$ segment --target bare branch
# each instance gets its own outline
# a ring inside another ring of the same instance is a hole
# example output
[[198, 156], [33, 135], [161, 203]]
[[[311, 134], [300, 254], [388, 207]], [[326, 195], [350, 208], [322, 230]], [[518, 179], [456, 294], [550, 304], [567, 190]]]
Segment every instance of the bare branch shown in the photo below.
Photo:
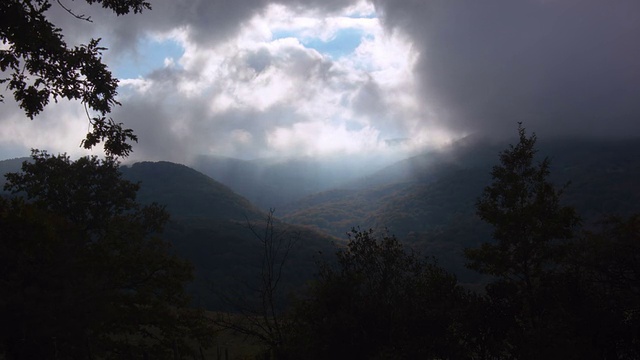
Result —
[[272, 349], [279, 346], [283, 343], [283, 320], [279, 312], [278, 299], [278, 290], [283, 274], [283, 270], [289, 258], [293, 247], [297, 244], [300, 234], [289, 235], [286, 230], [278, 231], [275, 227], [274, 209], [270, 209], [264, 223], [264, 229], [259, 228], [247, 219], [247, 227], [258, 241], [261, 247], [262, 254], [259, 285], [258, 289], [246, 283], [244, 285], [251, 293], [256, 294], [256, 298], [248, 299], [246, 295], [241, 295], [235, 298], [224, 295], [220, 295], [223, 301], [235, 309], [237, 317], [227, 316], [221, 316], [213, 320], [213, 323], [221, 328], [256, 338]]
[[67, 12], [74, 17], [80, 20], [86, 21], [89, 22], [94, 22], [92, 21], [90, 16], [87, 16], [83, 14], [77, 14], [68, 7], [63, 4], [60, 0], [56, 0], [56, 1], [60, 7], [61, 7]]

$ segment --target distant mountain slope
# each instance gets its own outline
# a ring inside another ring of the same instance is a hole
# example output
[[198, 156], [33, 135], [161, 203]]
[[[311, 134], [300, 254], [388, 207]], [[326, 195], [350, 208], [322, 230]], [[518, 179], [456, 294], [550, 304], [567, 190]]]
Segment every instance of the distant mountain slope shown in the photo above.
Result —
[[[324, 212], [334, 217], [337, 212], [346, 212], [349, 218], [357, 219], [368, 226], [377, 225], [397, 225], [394, 221], [382, 223], [383, 219], [403, 213], [410, 214], [418, 220], [411, 228], [416, 232], [433, 218], [451, 215], [451, 211], [438, 210], [430, 216], [417, 216], [430, 207], [449, 208], [472, 206], [484, 187], [490, 183], [490, 171], [499, 161], [499, 153], [507, 144], [498, 145], [486, 142], [476, 142], [470, 145], [465, 143], [442, 153], [428, 153], [398, 162], [368, 177], [355, 181], [360, 185], [347, 189], [337, 189], [312, 195], [281, 208], [285, 218], [295, 223], [314, 224], [300, 220], [300, 218], [311, 219]], [[640, 140], [614, 141], [589, 141], [565, 140], [539, 142], [539, 156], [549, 156], [552, 162], [551, 177], [560, 186], [567, 182], [571, 182], [566, 191], [566, 200], [584, 211], [586, 217], [605, 212], [621, 212], [640, 211], [640, 203], [636, 201], [640, 191]], [[316, 221], [325, 230], [335, 233], [331, 220], [321, 216]]]
[[[490, 171], [498, 162], [498, 153], [508, 146], [471, 138], [456, 143], [446, 151], [426, 153], [391, 165], [371, 176], [346, 183], [335, 189], [314, 194], [277, 208], [277, 228], [302, 235], [298, 250], [286, 275], [289, 287], [301, 285], [314, 271], [314, 258], [320, 252], [331, 254], [336, 250], [331, 243], [344, 240], [346, 232], [353, 226], [384, 228], [427, 255], [436, 255], [441, 264], [463, 276], [463, 281], [474, 281], [473, 274], [464, 270], [463, 249], [490, 239], [490, 229], [475, 217], [475, 201], [491, 180]], [[126, 179], [142, 182], [138, 197], [141, 202], [155, 201], [166, 205], [173, 218], [164, 235], [174, 243], [176, 251], [194, 262], [197, 278], [192, 291], [202, 303], [214, 308], [221, 306], [210, 289], [212, 283], [227, 290], [259, 275], [260, 244], [247, 227], [247, 219], [259, 227], [266, 214], [230, 188], [189, 167], [165, 162], [136, 164], [121, 168]], [[559, 185], [572, 181], [565, 191], [564, 202], [576, 207], [588, 224], [607, 214], [629, 215], [640, 211], [640, 140], [612, 141], [554, 140], [539, 142], [540, 156], [548, 155], [552, 161], [552, 180]], [[288, 194], [283, 199], [301, 189], [303, 185], [284, 181], [282, 183], [298, 190], [271, 188], [264, 184], [252, 191], [265, 193], [266, 198], [277, 199], [283, 190]], [[0, 162], [0, 169], [18, 170], [23, 159]], [[296, 174], [301, 167], [292, 172], [271, 170], [282, 176]], [[228, 180], [236, 179], [239, 185], [242, 177], [232, 173]], [[273, 176], [253, 174], [259, 179]], [[302, 183], [309, 174], [300, 174]], [[241, 185], [256, 184], [255, 179]]]
[[[178, 253], [191, 261], [195, 266], [196, 279], [191, 288], [195, 303], [214, 309], [228, 309], [228, 305], [220, 301], [215, 289], [231, 293], [243, 291], [241, 284], [251, 284], [259, 280], [262, 249], [259, 241], [249, 228], [249, 223], [262, 233], [267, 214], [254, 206], [247, 200], [224, 185], [197, 171], [186, 166], [167, 162], [143, 162], [120, 168], [124, 177], [142, 184], [137, 198], [143, 203], [156, 202], [165, 206], [172, 216], [163, 236], [170, 240]], [[320, 252], [332, 253], [335, 249], [333, 243], [339, 240], [312, 230], [295, 226], [276, 220], [275, 225], [277, 231], [292, 235], [299, 234], [300, 239], [284, 272], [283, 287], [290, 289], [301, 286], [310, 278], [315, 270], [315, 256]]]
[[[230, 309], [228, 305], [221, 301], [216, 291], [227, 293], [238, 293], [247, 290], [241, 284], [255, 284], [260, 278], [260, 267], [262, 263], [262, 248], [259, 240], [248, 227], [249, 222], [261, 235], [267, 214], [254, 206], [247, 200], [220, 183], [203, 174], [183, 165], [166, 162], [144, 162], [120, 167], [124, 178], [141, 184], [137, 197], [140, 203], [156, 202], [165, 206], [172, 217], [161, 236], [171, 242], [176, 252], [193, 263], [196, 277], [190, 288], [195, 304], [214, 310]], [[315, 231], [276, 220], [275, 225], [276, 231], [294, 235], [299, 234], [299, 240], [283, 273], [282, 288], [286, 291], [302, 286], [315, 272], [315, 257], [321, 252], [330, 254], [335, 251], [334, 243], [339, 240]], [[0, 161], [1, 172], [17, 172], [25, 159]]]
[[470, 135], [441, 148], [427, 151], [417, 155], [398, 161], [368, 175], [351, 181], [343, 188], [366, 189], [394, 183], [416, 181], [429, 182], [459, 168], [466, 168], [480, 166], [484, 166], [494, 160], [504, 144], [499, 144], [477, 136]]
[[244, 196], [257, 206], [264, 210], [271, 208], [280, 209], [283, 205], [314, 193], [331, 189], [358, 178], [364, 174], [377, 170], [390, 162], [383, 160], [368, 160], [349, 157], [340, 157], [328, 158], [264, 159], [249, 161], [230, 158], [207, 156], [200, 156], [190, 166], [228, 186], [236, 192]]
[[[338, 236], [354, 226], [386, 228], [395, 235], [431, 255], [435, 255], [453, 270], [463, 271], [462, 249], [490, 239], [490, 230], [475, 217], [475, 201], [491, 180], [490, 171], [499, 162], [498, 153], [508, 145], [485, 142], [463, 143], [447, 153], [426, 154], [394, 164], [380, 171], [377, 180], [362, 179], [361, 188], [334, 190], [312, 195], [282, 208], [284, 215], [282, 219], [290, 223], [308, 226]], [[564, 203], [575, 206], [588, 224], [598, 220], [607, 214], [629, 215], [640, 211], [640, 140], [616, 141], [597, 141], [560, 140], [539, 142], [540, 156], [548, 155], [552, 159], [551, 178], [559, 186], [571, 181], [565, 192]], [[379, 176], [396, 172], [399, 176]], [[381, 183], [384, 177], [392, 183]]]
[[138, 194], [139, 201], [148, 203], [153, 201], [166, 206], [168, 211], [176, 218], [189, 217], [203, 217], [214, 218], [218, 220], [237, 220], [242, 221], [263, 218], [266, 214], [254, 206], [246, 199], [235, 193], [228, 187], [193, 169], [183, 165], [167, 162], [143, 162], [121, 167], [124, 178], [134, 182], [141, 182], [142, 185]]
[[4, 174], [11, 172], [17, 172], [21, 170], [22, 163], [25, 161], [28, 161], [32, 158], [26, 157], [18, 158], [3, 160], [0, 161], [0, 193], [2, 193], [4, 185], [6, 181]]

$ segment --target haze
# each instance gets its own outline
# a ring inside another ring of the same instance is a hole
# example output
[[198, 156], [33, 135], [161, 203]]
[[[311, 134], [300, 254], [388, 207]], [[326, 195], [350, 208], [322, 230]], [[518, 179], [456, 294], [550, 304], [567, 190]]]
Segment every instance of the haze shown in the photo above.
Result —
[[[161, 0], [152, 2], [153, 11], [119, 18], [83, 3], [72, 3], [77, 12], [92, 16], [94, 24], [76, 20], [55, 5], [51, 11], [52, 22], [62, 27], [70, 44], [85, 42], [90, 37], [100, 37], [107, 48], [104, 58], [120, 81], [119, 99], [123, 104], [111, 116], [134, 130], [140, 139], [130, 160], [166, 160], [190, 164], [201, 156], [231, 157], [247, 160], [269, 158], [379, 158], [376, 166], [474, 134], [498, 137], [515, 134], [516, 123], [520, 121], [543, 138], [563, 136], [620, 138], [638, 135], [640, 108], [640, 2], [629, 0], [616, 2], [564, 0], [492, 1], [431, 1], [377, 0], [370, 2], [311, 0], [283, 1]], [[78, 155], [87, 154], [79, 146], [88, 126], [83, 107], [77, 103], [55, 103], [36, 119], [30, 122], [11, 100], [11, 94], [5, 94], [5, 103], [0, 104], [0, 157], [27, 156], [31, 147]]]

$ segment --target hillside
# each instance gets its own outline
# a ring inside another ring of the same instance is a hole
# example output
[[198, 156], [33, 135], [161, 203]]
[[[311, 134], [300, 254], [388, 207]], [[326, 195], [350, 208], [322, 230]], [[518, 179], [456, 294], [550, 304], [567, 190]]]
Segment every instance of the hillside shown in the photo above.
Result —
[[0, 193], [3, 193], [3, 188], [6, 181], [5, 180], [4, 174], [11, 172], [16, 172], [20, 171], [23, 161], [28, 161], [31, 159], [28, 157], [24, 157], [22, 158], [17, 158], [4, 160], [0, 161]]
[[[384, 228], [424, 253], [438, 257], [446, 268], [465, 274], [462, 250], [490, 239], [490, 229], [475, 217], [475, 201], [491, 180], [490, 171], [498, 161], [498, 153], [508, 145], [476, 141], [459, 144], [447, 152], [425, 154], [394, 164], [372, 176], [362, 179], [359, 188], [341, 189], [315, 194], [281, 208], [284, 221], [311, 227], [339, 237], [355, 225], [365, 228]], [[640, 140], [599, 142], [565, 140], [540, 142], [540, 156], [547, 155], [552, 159], [551, 178], [559, 186], [570, 182], [565, 192], [564, 203], [576, 206], [587, 227], [609, 214], [629, 215], [640, 211]], [[384, 184], [381, 179], [388, 179]]]
[[[194, 264], [196, 279], [190, 288], [196, 303], [212, 309], [224, 309], [228, 306], [221, 302], [216, 292], [233, 293], [245, 291], [243, 284], [250, 284], [259, 280], [262, 251], [259, 241], [247, 226], [251, 224], [261, 233], [267, 215], [227, 187], [203, 174], [183, 165], [166, 162], [144, 162], [121, 168], [124, 177], [132, 181], [141, 183], [138, 199], [143, 203], [154, 202], [165, 205], [172, 217], [163, 236], [171, 241], [176, 251]], [[315, 257], [318, 252], [333, 252], [332, 238], [314, 231], [276, 221], [276, 231], [285, 231], [292, 236], [298, 234], [300, 238], [284, 274], [283, 285], [290, 290], [303, 285], [313, 274]]]
[[254, 220], [262, 218], [266, 215], [247, 200], [222, 184], [201, 173], [183, 165], [167, 162], [142, 162], [127, 166], [122, 166], [121, 170], [124, 178], [134, 182], [140, 182], [142, 185], [138, 193], [138, 200], [144, 203], [155, 202], [165, 205], [174, 218], [195, 217], [214, 218], [218, 220], [232, 220], [243, 221], [247, 219]]
[[[167, 162], [145, 162], [121, 167], [124, 179], [142, 184], [136, 198], [143, 204], [154, 202], [164, 205], [172, 217], [161, 236], [171, 242], [176, 253], [192, 262], [196, 277], [189, 289], [196, 304], [211, 309], [229, 309], [228, 305], [220, 301], [219, 293], [241, 293], [246, 290], [243, 284], [253, 284], [259, 279], [262, 260], [262, 250], [259, 240], [248, 227], [249, 223], [261, 234], [267, 214], [258, 209], [247, 200], [220, 183], [186, 166]], [[292, 290], [301, 286], [310, 278], [315, 270], [315, 258], [319, 252], [330, 253], [334, 251], [334, 242], [339, 240], [308, 229], [290, 225], [276, 219], [275, 230], [300, 237], [283, 275], [283, 289]], [[29, 159], [0, 160], [0, 168], [3, 172], [18, 171], [22, 162]]]
[[300, 158], [294, 159], [260, 159], [248, 161], [238, 159], [210, 156], [200, 156], [189, 166], [217, 180], [248, 199], [255, 205], [264, 210], [272, 208], [280, 209], [284, 205], [309, 195], [341, 186], [391, 163], [386, 159], [368, 159], [353, 157]]
[[[458, 274], [464, 282], [474, 282], [478, 276], [464, 269], [463, 249], [490, 239], [490, 229], [475, 217], [475, 201], [491, 180], [490, 170], [498, 161], [498, 153], [508, 146], [468, 137], [439, 152], [428, 152], [393, 164], [364, 178], [343, 182], [341, 186], [285, 204], [284, 200], [304, 187], [309, 191], [320, 186], [317, 182], [303, 183], [316, 172], [305, 173], [299, 164], [288, 163], [291, 171], [276, 171], [277, 167], [270, 167], [275, 174], [258, 176], [241, 184], [241, 173], [257, 167], [229, 160], [226, 169], [237, 166], [246, 168], [229, 174], [227, 180], [236, 179], [236, 187], [250, 187], [259, 179], [274, 179], [274, 175], [291, 176], [300, 173], [300, 184], [285, 182], [295, 189], [270, 188], [268, 183], [251, 190], [254, 195], [260, 193], [272, 200], [286, 192], [276, 213], [276, 228], [301, 237], [287, 275], [287, 288], [299, 286], [312, 275], [315, 268], [314, 260], [318, 253], [332, 254], [335, 249], [331, 243], [346, 239], [345, 233], [353, 227], [386, 229], [403, 241], [427, 255], [437, 257], [442, 265]], [[248, 228], [249, 223], [259, 228], [267, 214], [228, 187], [204, 174], [186, 166], [165, 162], [144, 162], [120, 168], [125, 178], [142, 184], [137, 198], [143, 203], [156, 202], [165, 205], [173, 217], [163, 236], [172, 242], [176, 251], [194, 262], [197, 278], [192, 288], [196, 300], [211, 307], [221, 307], [210, 287], [228, 290], [256, 279], [259, 273], [260, 253], [259, 241]], [[539, 142], [539, 156], [547, 155], [552, 159], [551, 178], [558, 185], [570, 183], [565, 192], [564, 202], [577, 208], [587, 227], [608, 214], [628, 215], [640, 211], [640, 140], [617, 141], [553, 140]], [[0, 161], [0, 170], [15, 171], [24, 159]]]
[[[420, 231], [442, 222], [458, 213], [467, 213], [484, 187], [490, 182], [490, 170], [498, 161], [499, 151], [507, 147], [489, 143], [462, 144], [446, 152], [425, 154], [401, 161], [356, 182], [360, 186], [333, 190], [312, 195], [281, 207], [285, 219], [298, 224], [312, 225], [334, 234], [345, 231], [344, 222], [364, 226], [386, 226], [403, 236], [412, 231]], [[640, 181], [640, 141], [597, 142], [565, 141], [541, 142], [539, 156], [548, 155], [552, 162], [551, 177], [560, 186], [570, 181], [566, 191], [566, 201], [575, 205], [587, 219], [606, 213], [617, 213], [626, 214], [640, 210], [637, 200], [640, 192], [635, 185]]]

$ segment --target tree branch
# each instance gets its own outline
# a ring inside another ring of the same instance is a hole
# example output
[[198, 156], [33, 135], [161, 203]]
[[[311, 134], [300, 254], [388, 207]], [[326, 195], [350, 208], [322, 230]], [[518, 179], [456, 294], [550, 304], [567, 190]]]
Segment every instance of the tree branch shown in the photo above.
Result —
[[90, 16], [87, 16], [83, 14], [79, 15], [74, 12], [68, 7], [63, 4], [60, 0], [56, 0], [56, 1], [60, 7], [61, 7], [68, 13], [77, 19], [93, 23]]

